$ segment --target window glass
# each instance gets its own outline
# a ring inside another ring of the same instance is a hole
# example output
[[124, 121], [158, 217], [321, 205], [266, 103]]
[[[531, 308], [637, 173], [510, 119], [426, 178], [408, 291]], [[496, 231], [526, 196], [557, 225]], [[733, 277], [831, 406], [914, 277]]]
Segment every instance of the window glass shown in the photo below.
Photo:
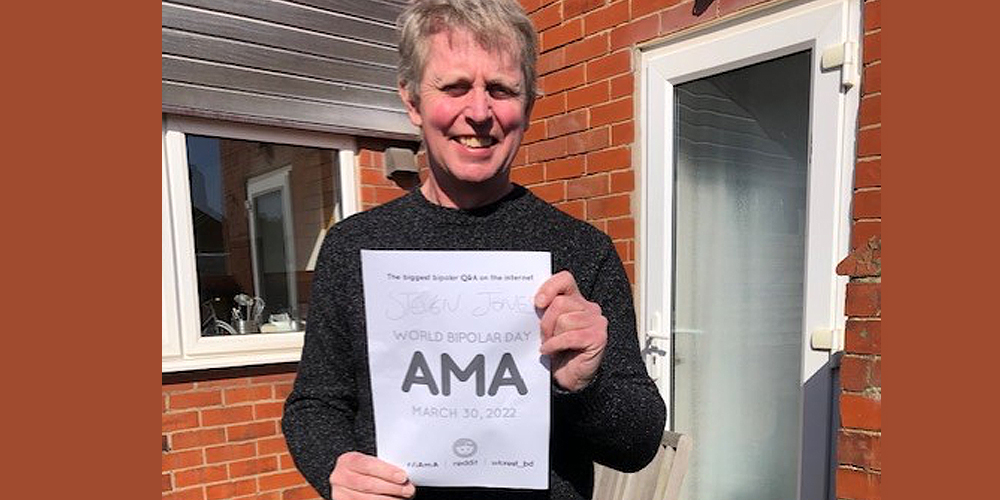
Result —
[[186, 136], [201, 321], [201, 335], [206, 336], [302, 331], [308, 318], [308, 299], [315, 259], [327, 228], [334, 223], [339, 211], [335, 187], [338, 156], [335, 150], [193, 135]]

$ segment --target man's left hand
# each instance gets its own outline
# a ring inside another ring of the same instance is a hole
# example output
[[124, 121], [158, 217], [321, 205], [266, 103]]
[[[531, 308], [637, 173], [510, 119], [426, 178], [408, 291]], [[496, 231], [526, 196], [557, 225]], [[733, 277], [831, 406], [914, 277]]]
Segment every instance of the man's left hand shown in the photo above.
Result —
[[569, 391], [580, 391], [593, 380], [603, 355], [607, 340], [607, 320], [603, 315], [599, 305], [589, 301], [581, 294], [571, 273], [564, 270], [554, 275], [543, 283], [535, 297], [535, 306], [545, 310], [541, 320], [541, 330], [542, 338], [541, 353], [550, 356], [552, 373], [559, 387]]

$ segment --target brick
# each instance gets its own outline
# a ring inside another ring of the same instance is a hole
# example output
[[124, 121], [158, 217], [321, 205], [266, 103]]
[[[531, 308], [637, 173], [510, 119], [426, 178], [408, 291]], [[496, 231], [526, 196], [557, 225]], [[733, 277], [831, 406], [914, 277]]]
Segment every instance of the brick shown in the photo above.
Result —
[[[397, 187], [385, 187], [379, 186], [375, 188], [375, 201], [380, 204], [389, 202], [406, 194], [407, 192]], [[284, 386], [291, 386], [291, 384], [282, 384], [274, 388]]]
[[861, 90], [863, 95], [879, 92], [881, 92], [881, 63], [877, 63], [865, 67], [863, 71], [862, 82], [862, 86]]
[[229, 463], [229, 476], [235, 478], [256, 475], [269, 472], [273, 472], [278, 470], [278, 459], [274, 456], [269, 456], [242, 461]]
[[194, 392], [175, 394], [170, 394], [168, 404], [170, 409], [183, 409], [201, 407], [217, 406], [222, 404], [222, 394], [220, 390]]
[[629, 46], [633, 44], [651, 39], [658, 35], [660, 26], [659, 15], [654, 14], [640, 19], [635, 19], [626, 24], [612, 29], [610, 35], [610, 49], [613, 50]]
[[373, 185], [381, 185], [385, 183], [385, 176], [383, 171], [372, 168], [365, 168], [363, 167], [359, 169], [360, 175], [360, 181], [362, 184]]
[[282, 373], [267, 375], [255, 376], [250, 379], [250, 383], [254, 385], [258, 384], [275, 383], [293, 383], [296, 377], [296, 372], [290, 373]]
[[536, 100], [532, 113], [532, 117], [536, 119], [544, 118], [550, 116], [566, 111], [566, 93], [559, 94], [545, 97]]
[[567, 152], [567, 137], [557, 138], [539, 142], [526, 147], [527, 162], [532, 163], [545, 161], [565, 156]]
[[603, 5], [606, 0], [563, 0], [563, 13], [564, 17], [569, 18], [592, 10]]
[[756, 4], [762, 3], [769, 0], [719, 0], [718, 5], [718, 15], [721, 16], [737, 11]]
[[281, 500], [317, 500], [320, 498], [310, 486], [301, 486], [303, 487], [285, 490], [282, 493]]
[[623, 265], [625, 272], [632, 287], [634, 290], [636, 276], [635, 275], [635, 264], [632, 262], [624, 262]]
[[881, 470], [880, 451], [880, 436], [841, 430], [838, 434], [837, 455], [839, 464], [854, 465], [854, 466]]
[[172, 484], [171, 475], [167, 473], [163, 473], [161, 476], [161, 492], [165, 492], [173, 489]]
[[267, 475], [258, 477], [259, 490], [263, 492], [291, 487], [304, 485], [306, 482], [305, 478], [297, 471], [290, 471], [286, 472], [280, 472], [276, 474]]
[[860, 103], [858, 123], [860, 127], [881, 123], [881, 93], [864, 97]]
[[607, 234], [614, 239], [629, 239], [634, 238], [635, 232], [635, 223], [634, 219], [630, 217], [625, 217], [627, 218], [614, 219], [607, 221]]
[[558, 2], [530, 14], [529, 15], [530, 20], [534, 24], [536, 31], [540, 32], [550, 27], [557, 25], [562, 21], [561, 6]]
[[609, 127], [602, 127], [577, 133], [566, 137], [567, 143], [567, 152], [570, 154], [577, 154], [597, 150], [609, 146]]
[[295, 465], [293, 460], [290, 454], [283, 454], [278, 456], [280, 467], [281, 470], [285, 470], [294, 469]]
[[254, 419], [253, 410], [253, 406], [244, 406], [204, 410], [200, 413], [202, 413], [203, 426], [214, 426], [249, 421]]
[[631, 0], [631, 18], [638, 18], [650, 13], [655, 12], [679, 3], [683, 0]]
[[588, 112], [585, 108], [570, 113], [556, 116], [545, 121], [546, 125], [547, 137], [550, 138], [584, 130], [588, 127]]
[[161, 456], [161, 468], [163, 472], [179, 469], [187, 468], [204, 464], [202, 450], [189, 450], [187, 451], [164, 453]]
[[841, 423], [843, 428], [854, 428], [870, 430], [881, 430], [881, 400], [875, 399], [853, 394], [842, 394], [840, 397], [840, 407]]
[[180, 413], [167, 413], [161, 414], [161, 432], [170, 432], [183, 429], [196, 428], [199, 424], [197, 411], [189, 411]]
[[193, 488], [182, 490], [172, 492], [162, 496], [160, 500], [204, 500], [204, 487], [196, 487]]
[[589, 153], [587, 156], [586, 167], [586, 171], [588, 174], [597, 172], [614, 170], [631, 167], [631, 152], [629, 147], [622, 147], [620, 148], [612, 149]]
[[858, 134], [858, 139], [857, 154], [859, 157], [873, 155], [881, 155], [881, 127], [876, 127], [862, 130]]
[[563, 182], [548, 183], [550, 184], [535, 185], [530, 188], [533, 193], [540, 198], [550, 203], [554, 203], [565, 199], [565, 186]]
[[559, 48], [539, 55], [536, 61], [536, 69], [538, 76], [543, 76], [564, 67], [568, 65], [565, 58], [566, 53], [565, 48]]
[[224, 442], [225, 438], [224, 430], [220, 428], [214, 429], [203, 429], [174, 433], [171, 438], [172, 448], [176, 450], [198, 447], [203, 447]]
[[516, 166], [525, 165], [527, 162], [527, 153], [525, 148], [518, 148], [511, 163], [511, 167]]
[[606, 227], [607, 225], [605, 220], [596, 220], [592, 221], [587, 221], [590, 225], [602, 232], [606, 234]]
[[869, 359], [847, 355], [841, 359], [840, 374], [840, 380], [841, 386], [844, 390], [858, 392], [862, 391], [868, 387], [869, 373], [871, 362]]
[[235, 425], [226, 428], [226, 433], [229, 442], [242, 441], [276, 434], [276, 423], [273, 421], [265, 421], [263, 422], [256, 422], [248, 424]]
[[161, 394], [162, 400], [161, 409], [161, 413], [163, 413], [167, 411], [167, 404], [168, 398], [166, 394]]
[[659, 13], [660, 23], [659, 35], [663, 35], [668, 34], [682, 30], [716, 17], [715, 12], [709, 11], [704, 11], [696, 14], [691, 7], [691, 4], [682, 4], [663, 11]]
[[629, 241], [619, 241], [614, 243], [615, 249], [618, 254], [621, 261], [625, 262], [631, 260]]
[[542, 78], [540, 82], [540, 87], [542, 91], [548, 94], [554, 94], [563, 90], [580, 86], [586, 82], [584, 66], [578, 65], [554, 72]]
[[881, 474], [870, 474], [862, 471], [840, 468], [837, 472], [835, 481], [837, 498], [847, 500], [881, 500], [880, 484], [881, 480]]
[[857, 221], [852, 225], [851, 234], [851, 250], [853, 251], [866, 245], [873, 237], [881, 240], [881, 221]]
[[610, 192], [615, 193], [630, 192], [634, 190], [634, 185], [635, 175], [634, 171], [624, 171], [620, 172], [612, 172], [610, 180]]
[[585, 220], [585, 202], [581, 200], [576, 200], [555, 204], [556, 207], [565, 213], [579, 220]]
[[634, 89], [634, 78], [632, 74], [625, 74], [612, 78], [610, 81], [610, 98], [616, 98], [631, 95]]
[[228, 479], [228, 473], [225, 465], [217, 465], [175, 472], [175, 482], [178, 487], [183, 487], [218, 482]]
[[280, 492], [272, 491], [273, 492], [260, 493], [249, 496], [238, 497], [233, 500], [281, 500], [281, 496]]
[[633, 99], [631, 97], [592, 107], [590, 110], [590, 125], [594, 127], [606, 124], [628, 120], [632, 118], [633, 114]]
[[206, 486], [205, 492], [207, 500], [218, 500], [226, 498], [232, 498], [241, 495], [248, 495], [257, 492], [256, 480], [252, 478], [236, 481], [231, 481], [223, 484]]
[[585, 61], [590, 60], [607, 53], [609, 49], [609, 36], [605, 33], [601, 33], [579, 41], [567, 45], [565, 49], [565, 62], [568, 64], [576, 64]]
[[511, 180], [516, 183], [525, 186], [543, 181], [544, 179], [544, 166], [540, 163], [536, 163], [534, 164], [511, 168]]
[[541, 33], [540, 47], [540, 51], [544, 52], [556, 47], [562, 46], [579, 39], [583, 38], [583, 22], [579, 19], [573, 19], [559, 26], [550, 28]]
[[855, 169], [855, 178], [854, 182], [855, 188], [876, 187], [881, 187], [881, 159], [877, 158], [870, 160], [857, 162]]
[[869, 321], [849, 320], [846, 325], [845, 334], [845, 350], [850, 353], [865, 354], [881, 354], [881, 341], [880, 337], [881, 321]]
[[607, 81], [602, 81], [597, 83], [568, 91], [566, 95], [567, 110], [572, 110], [606, 102], [609, 98], [609, 86]]
[[271, 438], [263, 439], [257, 442], [258, 456], [264, 456], [274, 454], [288, 453], [288, 450], [284, 436], [278, 436]]
[[532, 122], [530, 124], [522, 139], [522, 145], [526, 145], [544, 139], [547, 133], [545, 121], [539, 120], [538, 121]]
[[274, 402], [272, 403], [258, 403], [253, 406], [253, 410], [254, 418], [258, 420], [276, 418], [282, 417], [284, 402]]
[[615, 124], [611, 128], [611, 145], [614, 146], [625, 144], [631, 144], [634, 140], [634, 132], [635, 126], [633, 121], [627, 121], [627, 122]]
[[250, 443], [230, 444], [220, 446], [210, 447], [205, 450], [205, 454], [207, 463], [214, 463], [225, 462], [249, 458], [256, 455], [256, 444], [251, 442]]
[[584, 32], [588, 35], [613, 27], [625, 22], [629, 19], [629, 0], [621, 0], [605, 7], [594, 11], [584, 16]]
[[870, 385], [873, 387], [881, 388], [881, 366], [882, 362], [881, 358], [877, 358], [872, 363], [869, 377]]
[[631, 71], [631, 55], [628, 50], [622, 50], [586, 63], [586, 79], [588, 83], [607, 78]]
[[519, 0], [519, 2], [526, 13], [530, 13], [542, 6], [545, 0]]
[[881, 189], [856, 192], [853, 201], [852, 214], [854, 219], [877, 218], [881, 218]]
[[588, 198], [608, 194], [609, 190], [609, 176], [606, 174], [601, 174], [594, 176], [590, 176], [568, 180], [566, 186], [566, 195], [567, 199], [571, 199]]
[[626, 194], [621, 194], [602, 198], [591, 199], [587, 200], [587, 214], [586, 216], [588, 220], [598, 219], [625, 215], [629, 215], [631, 210], [630, 203], [630, 195]]
[[877, 31], [877, 32], [866, 34], [863, 39], [863, 63], [867, 64], [877, 60], [881, 60], [881, 31]]
[[545, 180], [556, 180], [577, 177], [583, 174], [584, 168], [584, 157], [580, 156], [577, 156], [545, 162], [544, 166], [545, 174]]
[[195, 388], [195, 384], [192, 382], [187, 383], [181, 383], [165, 384], [161, 386], [162, 391], [166, 393], [171, 393], [178, 392], [189, 391]]
[[872, 283], [852, 282], [847, 284], [847, 293], [845, 314], [849, 316], [864, 317], [877, 317], [881, 314], [880, 291], [880, 283]]

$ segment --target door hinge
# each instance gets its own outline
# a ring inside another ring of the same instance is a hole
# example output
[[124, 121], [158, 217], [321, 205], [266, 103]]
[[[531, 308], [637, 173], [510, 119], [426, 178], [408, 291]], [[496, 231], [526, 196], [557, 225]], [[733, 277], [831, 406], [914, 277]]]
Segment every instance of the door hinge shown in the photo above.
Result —
[[834, 328], [836, 329], [818, 329], [813, 331], [810, 336], [810, 346], [812, 350], [821, 351], [828, 351], [832, 353], [844, 350], [844, 329]]
[[848, 41], [843, 43], [827, 47], [823, 51], [821, 58], [821, 69], [825, 71], [840, 67], [841, 71], [841, 81], [842, 89], [846, 90], [856, 85], [860, 81], [859, 54], [859, 47], [857, 42], [852, 41]]

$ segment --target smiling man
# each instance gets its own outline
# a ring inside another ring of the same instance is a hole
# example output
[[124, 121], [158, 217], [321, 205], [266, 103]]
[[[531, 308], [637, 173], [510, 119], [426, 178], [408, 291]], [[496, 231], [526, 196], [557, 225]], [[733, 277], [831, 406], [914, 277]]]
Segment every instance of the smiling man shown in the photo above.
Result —
[[[413, 125], [420, 128], [431, 171], [421, 188], [387, 204], [349, 218], [333, 227], [324, 241], [314, 277], [310, 320], [294, 389], [286, 403], [282, 427], [297, 468], [324, 497], [338, 500], [403, 498], [432, 499], [589, 499], [592, 494], [594, 461], [626, 472], [640, 469], [655, 456], [665, 421], [665, 405], [641, 363], [629, 282], [610, 238], [590, 225], [567, 215], [510, 181], [510, 166], [525, 133], [536, 94], [536, 34], [530, 21], [515, 0], [414, 0], [401, 16], [399, 91]], [[430, 488], [412, 484], [402, 469], [376, 458], [361, 279], [361, 249], [550, 251], [554, 275], [540, 287], [533, 304], [542, 310], [540, 353], [551, 356], [552, 394], [549, 490], [521, 490], [474, 488]]]

